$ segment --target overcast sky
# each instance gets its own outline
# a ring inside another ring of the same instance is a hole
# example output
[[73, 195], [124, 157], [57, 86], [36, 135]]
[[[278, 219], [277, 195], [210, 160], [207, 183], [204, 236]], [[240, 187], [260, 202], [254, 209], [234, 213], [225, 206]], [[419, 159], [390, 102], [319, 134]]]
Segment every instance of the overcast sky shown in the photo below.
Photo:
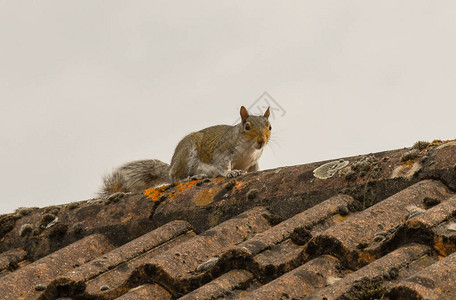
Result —
[[[122, 163], [135, 159], [157, 158], [169, 163], [177, 142], [188, 133], [216, 124], [233, 124], [239, 116], [239, 109], [242, 104], [256, 114], [270, 103], [272, 108], [273, 139], [260, 160], [260, 168], [266, 169], [332, 159], [411, 146], [416, 140], [455, 139], [456, 85], [456, 1], [180, 1], [0, 1], [0, 213], [8, 213], [21, 206], [46, 206], [93, 198], [101, 184], [101, 177]], [[270, 97], [260, 97], [266, 91]]]

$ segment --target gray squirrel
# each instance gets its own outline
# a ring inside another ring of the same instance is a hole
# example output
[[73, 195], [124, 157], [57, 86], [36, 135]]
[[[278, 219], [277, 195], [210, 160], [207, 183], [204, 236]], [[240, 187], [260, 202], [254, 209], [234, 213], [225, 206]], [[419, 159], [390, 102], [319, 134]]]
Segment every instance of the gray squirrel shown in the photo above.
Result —
[[177, 145], [173, 156], [170, 165], [159, 160], [154, 159], [133, 161], [120, 166], [103, 179], [103, 186], [99, 195], [104, 197], [120, 192], [142, 192], [147, 189], [160, 185], [204, 178], [222, 176], [230, 178], [259, 170], [258, 161], [266, 144], [268, 143], [272, 129], [269, 121], [270, 107], [266, 110], [263, 116], [251, 116], [243, 105], [240, 110], [241, 122], [235, 126], [225, 125], [218, 125], [210, 127], [188, 134]]

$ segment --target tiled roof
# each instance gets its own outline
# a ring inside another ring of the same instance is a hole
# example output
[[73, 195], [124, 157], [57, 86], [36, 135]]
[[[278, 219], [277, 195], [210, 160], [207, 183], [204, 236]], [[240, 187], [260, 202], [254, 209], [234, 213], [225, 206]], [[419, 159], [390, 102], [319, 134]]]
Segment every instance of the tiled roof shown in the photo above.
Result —
[[0, 299], [299, 299], [456, 299], [456, 141], [436, 142], [430, 144], [418, 143], [411, 148], [252, 173], [233, 179], [215, 178], [178, 184], [147, 190], [144, 194], [118, 195], [105, 199], [96, 199], [46, 208], [21, 208], [12, 214], [0, 216]]

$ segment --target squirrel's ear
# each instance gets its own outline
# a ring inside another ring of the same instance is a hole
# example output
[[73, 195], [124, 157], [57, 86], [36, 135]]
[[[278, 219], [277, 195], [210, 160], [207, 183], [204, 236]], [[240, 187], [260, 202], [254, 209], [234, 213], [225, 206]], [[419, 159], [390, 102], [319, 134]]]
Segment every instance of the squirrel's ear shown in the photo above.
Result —
[[270, 107], [267, 107], [269, 108], [265, 111], [264, 116], [264, 117], [269, 118], [270, 114]]
[[241, 106], [240, 113], [242, 121], [242, 123], [245, 123], [246, 121], [249, 116], [249, 114], [247, 110], [244, 106]]

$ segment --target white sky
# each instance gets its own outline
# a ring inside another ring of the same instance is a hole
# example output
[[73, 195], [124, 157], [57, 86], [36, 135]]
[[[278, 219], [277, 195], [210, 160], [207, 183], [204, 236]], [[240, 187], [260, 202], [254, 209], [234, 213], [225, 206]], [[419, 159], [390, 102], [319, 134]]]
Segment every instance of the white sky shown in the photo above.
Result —
[[282, 116], [277, 110], [272, 119], [273, 140], [260, 161], [261, 169], [312, 162], [411, 146], [416, 140], [455, 139], [456, 84], [456, 1], [179, 1], [0, 1], [0, 213], [8, 213], [21, 206], [47, 206], [92, 198], [100, 186], [102, 175], [126, 161], [154, 157], [169, 162], [178, 141], [188, 133], [216, 124], [232, 124], [238, 117], [240, 105], [250, 106], [266, 90], [286, 113]]

